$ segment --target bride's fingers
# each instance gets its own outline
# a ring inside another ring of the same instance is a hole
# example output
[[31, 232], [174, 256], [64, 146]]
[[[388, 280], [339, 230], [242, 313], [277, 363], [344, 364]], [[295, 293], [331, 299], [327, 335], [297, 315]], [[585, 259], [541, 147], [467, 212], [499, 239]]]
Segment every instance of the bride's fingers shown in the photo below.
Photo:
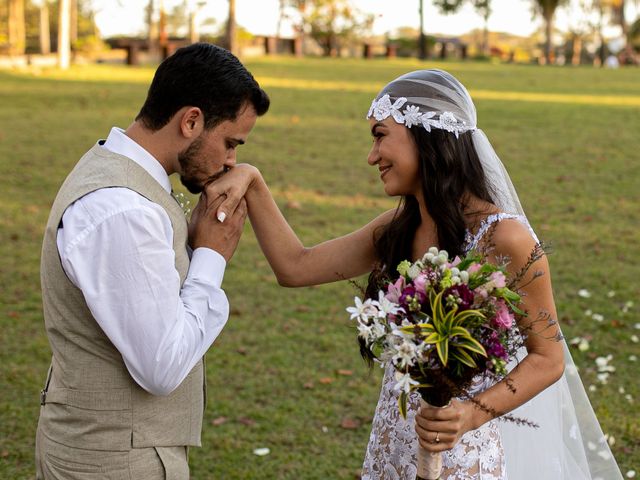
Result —
[[221, 222], [233, 215], [243, 197], [239, 189], [232, 186], [222, 187], [218, 184], [212, 183], [208, 183], [205, 188], [206, 195], [210, 198], [221, 198], [220, 202], [217, 206], [215, 214], [218, 220]]
[[[449, 434], [444, 434], [440, 432], [427, 432], [426, 438], [419, 435], [418, 439], [420, 446], [426, 450], [432, 452], [440, 452], [452, 449], [457, 442], [457, 436]], [[436, 437], [440, 441], [436, 442]]]

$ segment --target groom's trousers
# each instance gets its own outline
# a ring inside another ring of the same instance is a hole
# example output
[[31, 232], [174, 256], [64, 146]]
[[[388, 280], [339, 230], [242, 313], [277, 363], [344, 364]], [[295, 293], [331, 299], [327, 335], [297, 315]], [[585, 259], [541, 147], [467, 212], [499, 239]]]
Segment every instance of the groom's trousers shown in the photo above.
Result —
[[159, 447], [132, 449], [128, 451], [109, 451], [87, 450], [62, 445], [46, 437], [42, 432], [38, 431], [36, 439], [36, 480], [189, 480], [189, 473], [186, 447]]

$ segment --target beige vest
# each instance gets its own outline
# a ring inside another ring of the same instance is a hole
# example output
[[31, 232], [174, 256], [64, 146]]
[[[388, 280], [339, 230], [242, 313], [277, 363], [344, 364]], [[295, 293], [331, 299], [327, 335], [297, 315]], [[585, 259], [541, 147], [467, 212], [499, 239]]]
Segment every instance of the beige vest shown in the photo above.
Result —
[[112, 153], [97, 145], [84, 155], [62, 185], [52, 207], [44, 237], [41, 262], [41, 278], [45, 325], [52, 352], [52, 362], [46, 386], [42, 393], [39, 429], [52, 440], [72, 447], [102, 450], [126, 451], [134, 447], [199, 445], [205, 398], [203, 360], [197, 364], [178, 388], [167, 396], [154, 396], [142, 389], [130, 376], [121, 356], [93, 318], [79, 289], [72, 284], [62, 268], [56, 242], [58, 226], [67, 207], [81, 197], [100, 188], [125, 187], [137, 192], [165, 209], [171, 221], [174, 234], [175, 265], [183, 283], [189, 267], [189, 260], [186, 248], [187, 226], [184, 214], [175, 200], [140, 166], [126, 157]]

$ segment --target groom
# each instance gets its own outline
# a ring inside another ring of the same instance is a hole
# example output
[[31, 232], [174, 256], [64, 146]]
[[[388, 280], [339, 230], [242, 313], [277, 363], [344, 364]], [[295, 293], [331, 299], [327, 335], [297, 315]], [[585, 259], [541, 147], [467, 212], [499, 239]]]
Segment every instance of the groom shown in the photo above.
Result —
[[179, 50], [158, 67], [146, 100], [134, 122], [125, 130], [113, 128], [105, 141], [98, 142], [78, 162], [61, 187], [52, 206], [42, 245], [41, 278], [45, 324], [53, 355], [42, 396], [36, 443], [37, 479], [125, 478], [182, 480], [188, 478], [187, 447], [200, 445], [205, 389], [203, 357], [228, 320], [228, 303], [221, 284], [226, 264], [236, 249], [247, 211], [244, 203], [225, 217], [214, 214], [221, 200], [201, 195], [188, 226], [182, 209], [172, 196], [169, 176], [177, 172], [191, 193], [201, 193], [205, 185], [235, 164], [236, 147], [244, 144], [258, 117], [268, 111], [269, 98], [237, 58], [225, 50], [203, 42]]

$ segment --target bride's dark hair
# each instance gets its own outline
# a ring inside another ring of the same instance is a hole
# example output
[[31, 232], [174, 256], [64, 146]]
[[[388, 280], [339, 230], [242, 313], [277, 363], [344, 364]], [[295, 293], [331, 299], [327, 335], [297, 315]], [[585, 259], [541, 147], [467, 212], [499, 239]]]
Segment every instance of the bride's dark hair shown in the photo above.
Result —
[[[419, 171], [425, 205], [436, 226], [439, 248], [447, 251], [452, 258], [463, 253], [466, 229], [465, 214], [465, 194], [470, 194], [487, 202], [494, 203], [493, 196], [489, 189], [485, 180], [485, 174], [472, 140], [472, 132], [461, 133], [458, 138], [452, 133], [439, 129], [433, 129], [429, 132], [419, 127], [409, 128], [418, 153]], [[374, 243], [378, 263], [369, 277], [366, 294], [370, 298], [377, 298], [377, 293], [383, 282], [397, 275], [395, 268], [403, 260], [411, 260], [413, 238], [421, 220], [418, 201], [414, 196], [403, 196], [392, 221], [376, 233]]]

